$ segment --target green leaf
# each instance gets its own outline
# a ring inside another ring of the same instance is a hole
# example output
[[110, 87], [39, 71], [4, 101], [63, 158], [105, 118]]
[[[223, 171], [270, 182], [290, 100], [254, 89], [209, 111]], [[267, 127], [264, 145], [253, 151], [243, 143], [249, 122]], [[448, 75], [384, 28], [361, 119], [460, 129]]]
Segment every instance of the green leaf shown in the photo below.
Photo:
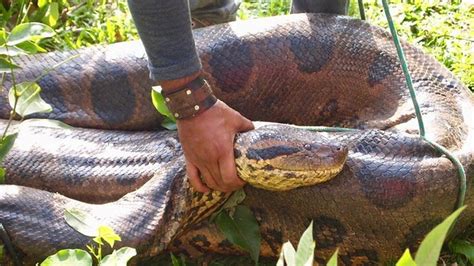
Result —
[[10, 69], [15, 69], [20, 68], [19, 66], [11, 63], [6, 60], [7, 59], [0, 58], [0, 73], [8, 73], [12, 70]]
[[[19, 96], [18, 102], [16, 108], [16, 113], [23, 117], [35, 113], [47, 113], [52, 111], [52, 107], [43, 100], [40, 96], [41, 88], [37, 83], [31, 82], [23, 82], [16, 85], [17, 89], [17, 93]], [[14, 89], [12, 87], [9, 92], [9, 102], [12, 108], [13, 108], [15, 101]]]
[[38, 0], [37, 4], [39, 8], [41, 8], [47, 5], [49, 1], [47, 0]]
[[238, 191], [233, 192], [231, 196], [226, 200], [222, 207], [211, 215], [209, 219], [210, 221], [214, 221], [217, 216], [220, 212], [224, 210], [229, 210], [232, 214], [234, 211], [236, 206], [237, 206], [241, 203], [242, 203], [246, 196], [246, 195], [243, 189], [236, 190]]
[[183, 257], [179, 258], [182, 260], [178, 260], [178, 258], [176, 258], [176, 256], [172, 253], [170, 253], [171, 257], [171, 264], [174, 266], [186, 266], [186, 262]]
[[45, 52], [47, 51], [37, 44], [31, 41], [27, 41], [20, 43], [15, 46], [16, 47], [24, 51], [29, 54], [35, 54], [39, 52]]
[[282, 247], [282, 251], [286, 264], [289, 266], [296, 266], [296, 252], [293, 246], [290, 241], [285, 242]]
[[258, 264], [261, 237], [258, 224], [251, 210], [246, 206], [240, 205], [235, 208], [235, 210], [233, 218], [229, 216], [227, 212], [223, 211], [216, 218], [216, 223], [220, 230], [230, 242], [249, 252], [252, 259]]
[[7, 39], [7, 45], [12, 46], [21, 43], [25, 41], [36, 41], [45, 38], [54, 36], [55, 34], [54, 30], [49, 26], [42, 23], [32, 22], [27, 23], [23, 23], [18, 25], [14, 27]]
[[31, 118], [33, 119], [28, 119], [23, 121], [21, 124], [23, 127], [23, 125], [39, 127], [59, 128], [60, 129], [73, 129], [75, 128], [63, 122], [56, 120], [51, 119], [47, 119]]
[[135, 249], [133, 248], [127, 247], [123, 247], [118, 250], [114, 250], [112, 254], [105, 256], [101, 261], [99, 265], [102, 266], [126, 266], [128, 261], [137, 254]]
[[3, 30], [0, 30], [0, 46], [3, 46], [6, 42], [7, 35], [5, 30], [1, 29]]
[[0, 162], [2, 162], [5, 157], [12, 148], [16, 139], [18, 135], [18, 133], [16, 133], [7, 135], [2, 139], [0, 139]]
[[9, 46], [8, 48], [4, 46], [2, 47], [0, 47], [0, 55], [6, 55], [12, 57], [20, 55], [25, 55], [26, 53], [25, 51], [15, 46]]
[[338, 249], [336, 249], [336, 250], [327, 263], [327, 266], [337, 266], [338, 264]]
[[59, 8], [58, 3], [54, 2], [51, 2], [48, 6], [48, 8], [42, 22], [52, 27], [54, 27], [56, 24], [59, 17]]
[[279, 258], [276, 264], [276, 266], [285, 266], [285, 260], [284, 256], [283, 247], [280, 253]]
[[77, 231], [85, 236], [94, 237], [98, 236], [98, 232], [97, 228], [99, 228], [100, 224], [97, 220], [88, 213], [84, 211], [77, 209], [66, 209], [64, 215], [66, 222]]
[[315, 242], [313, 239], [313, 222], [311, 222], [307, 229], [305, 231], [302, 235], [299, 241], [296, 254], [296, 264], [300, 266], [309, 266], [313, 265], [314, 256]]
[[0, 168], [0, 184], [4, 184], [5, 183], [6, 169], [1, 167]]
[[92, 239], [92, 240], [100, 245], [103, 245], [103, 242], [101, 237], [97, 236]]
[[474, 244], [466, 240], [462, 240], [456, 239], [449, 243], [449, 248], [451, 252], [464, 255], [469, 261], [472, 264], [474, 264]]
[[414, 261], [412, 257], [409, 249], [407, 248], [401, 258], [400, 258], [396, 264], [396, 266], [417, 266], [416, 262]]
[[120, 236], [115, 233], [112, 228], [103, 225], [98, 227], [98, 237], [102, 238], [103, 239], [109, 244], [111, 248], [113, 248], [115, 241], [121, 241], [121, 240]]
[[453, 213], [448, 217], [440, 224], [433, 229], [424, 239], [421, 244], [417, 252], [415, 257], [415, 261], [417, 265], [436, 265], [439, 257], [440, 251], [446, 236], [449, 230], [454, 222], [460, 214], [465, 208], [465, 206], [460, 208]]
[[115, 39], [116, 32], [115, 31], [116, 24], [109, 20], [107, 20], [106, 23], [106, 29], [109, 41], [113, 42]]
[[176, 120], [167, 107], [165, 103], [165, 100], [161, 93], [161, 87], [159, 86], [153, 86], [151, 94], [152, 98], [152, 102], [157, 111], [161, 114], [168, 118], [172, 121], [176, 122]]
[[86, 251], [78, 249], [65, 249], [59, 251], [55, 254], [50, 256], [43, 261], [39, 266], [57, 266], [64, 265], [85, 266], [92, 266], [92, 259], [90, 255]]
[[172, 266], [181, 266], [181, 264], [179, 260], [175, 257], [173, 253], [170, 253], [172, 264]]
[[177, 129], [176, 122], [172, 120], [167, 117], [165, 117], [161, 124], [161, 126], [167, 129], [168, 130], [169, 130], [173, 131]]

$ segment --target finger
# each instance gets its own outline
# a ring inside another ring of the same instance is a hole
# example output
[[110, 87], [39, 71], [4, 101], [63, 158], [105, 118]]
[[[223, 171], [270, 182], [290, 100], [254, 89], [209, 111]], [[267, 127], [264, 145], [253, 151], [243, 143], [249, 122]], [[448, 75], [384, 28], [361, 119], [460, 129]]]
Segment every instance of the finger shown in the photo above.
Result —
[[199, 175], [199, 171], [198, 168], [188, 161], [186, 161], [186, 172], [189, 179], [189, 181], [195, 190], [203, 193], [210, 192], [210, 190], [202, 181]]
[[[219, 162], [220, 172], [222, 176], [225, 186], [232, 190], [233, 191], [238, 189], [245, 185], [245, 182], [237, 176], [237, 174], [234, 157], [233, 150], [234, 149], [230, 149], [231, 152], [227, 152], [221, 159]], [[228, 192], [230, 191], [226, 191], [224, 192]]]
[[208, 168], [204, 166], [205, 167], [200, 167], [199, 170], [201, 173], [202, 177], [204, 180], [204, 181], [208, 187], [214, 190], [220, 191], [220, 187], [219, 186], [216, 182]]
[[222, 177], [219, 166], [218, 161], [218, 159], [216, 159], [215, 163], [210, 167], [207, 168], [209, 171], [213, 179], [217, 186], [216, 190], [223, 192], [229, 192], [231, 188], [227, 186]]
[[238, 126], [238, 131], [241, 132], [245, 132], [254, 129], [254, 125], [253, 125], [252, 121], [244, 117], [242, 117], [240, 124]]

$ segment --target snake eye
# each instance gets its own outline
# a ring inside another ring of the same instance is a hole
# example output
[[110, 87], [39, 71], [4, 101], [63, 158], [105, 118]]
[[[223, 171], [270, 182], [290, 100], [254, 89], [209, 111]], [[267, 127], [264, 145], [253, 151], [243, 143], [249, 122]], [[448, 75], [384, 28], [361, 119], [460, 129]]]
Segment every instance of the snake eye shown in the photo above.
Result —
[[303, 147], [307, 150], [311, 150], [311, 145], [309, 144], [304, 144]]

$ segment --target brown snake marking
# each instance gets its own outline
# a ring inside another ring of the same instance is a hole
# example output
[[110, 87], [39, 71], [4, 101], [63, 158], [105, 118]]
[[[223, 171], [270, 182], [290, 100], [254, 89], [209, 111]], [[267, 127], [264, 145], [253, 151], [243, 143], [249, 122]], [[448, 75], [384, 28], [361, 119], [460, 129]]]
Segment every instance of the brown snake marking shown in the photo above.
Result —
[[[341, 260], [348, 265], [353, 262], [376, 263], [399, 257], [406, 246], [416, 246], [418, 241], [411, 236], [426, 233], [425, 221], [433, 221], [449, 214], [455, 205], [459, 184], [452, 164], [419, 139], [412, 106], [389, 34], [385, 31], [361, 21], [326, 15], [295, 15], [227, 24], [195, 31], [196, 41], [206, 75], [218, 97], [252, 120], [280, 121], [298, 124], [354, 127], [365, 129], [355, 134], [326, 134], [328, 138], [346, 143], [349, 147], [349, 157], [341, 173], [331, 181], [320, 185], [283, 192], [268, 191], [247, 186], [245, 204], [261, 209], [259, 221], [264, 235], [261, 256], [276, 256], [281, 242], [291, 238], [294, 244], [312, 219], [323, 217], [328, 222], [317, 236], [327, 236], [327, 248], [317, 250], [317, 257], [324, 261], [334, 252], [333, 245], [340, 247]], [[80, 51], [23, 57], [19, 63], [27, 67], [17, 75], [20, 80], [30, 79], [38, 75], [43, 67], [50, 66], [78, 52], [82, 55], [41, 80], [44, 98], [53, 105], [53, 113], [45, 116], [59, 119], [77, 126], [110, 129], [145, 130], [156, 128], [161, 120], [149, 102], [149, 82], [143, 48], [137, 43], [124, 43], [109, 46], [84, 49]], [[157, 166], [138, 175], [132, 172], [122, 176], [118, 173], [106, 177], [103, 186], [98, 171], [87, 177], [76, 171], [60, 172], [71, 178], [58, 182], [76, 184], [71, 190], [79, 192], [98, 190], [114, 199], [140, 187], [142, 193], [128, 194], [122, 200], [110, 204], [119, 214], [112, 224], [123, 234], [124, 243], [138, 246], [144, 255], [157, 253], [181, 231], [185, 220], [177, 220], [192, 212], [189, 193], [183, 178], [183, 163], [174, 137], [157, 136], [146, 139], [147, 133], [104, 133], [105, 138], [95, 137], [96, 131], [81, 131], [83, 138], [93, 143], [117, 144], [127, 140], [124, 150], [156, 143], [162, 152], [156, 154], [156, 147], [127, 154], [122, 162], [118, 159], [108, 161], [122, 166], [126, 172], [134, 165], [139, 169], [154, 163], [135, 158], [156, 158]], [[427, 129], [428, 138], [442, 144], [459, 157], [467, 172], [468, 184], [466, 204], [472, 205], [474, 201], [471, 191], [474, 168], [474, 124], [470, 117], [474, 110], [474, 97], [448, 70], [413, 46], [403, 43]], [[6, 225], [5, 211], [15, 206], [20, 216], [23, 211], [29, 213], [46, 227], [52, 225], [44, 220], [51, 217], [61, 225], [61, 206], [69, 200], [41, 191], [19, 188], [27, 203], [17, 207], [13, 191], [8, 192], [8, 186], [1, 186], [0, 219]], [[168, 247], [175, 251], [184, 250], [191, 255], [201, 255], [189, 241], [197, 235], [205, 236], [207, 243], [205, 252], [239, 254], [238, 250], [220, 249], [223, 238], [212, 224], [203, 221], [196, 229], [178, 235], [181, 245]], [[30, 170], [38, 168], [28, 161], [24, 166], [15, 168], [19, 177], [12, 182], [35, 182], [33, 177], [44, 174], [38, 186], [48, 182], [44, 172], [40, 173]], [[75, 246], [82, 247], [86, 240], [61, 227], [64, 236], [37, 246], [51, 250], [76, 238]], [[61, 171], [90, 163], [91, 170], [103, 161], [75, 160], [71, 164], [50, 161], [49, 168]], [[467, 208], [456, 230], [462, 230], [474, 218], [474, 209]], [[4, 91], [0, 91], [0, 113], [5, 119], [9, 111]], [[81, 138], [77, 130], [63, 135], [60, 139]], [[36, 239], [43, 239], [53, 230], [37, 231]], [[30, 243], [31, 239], [16, 237], [13, 244]], [[151, 171], [158, 171], [162, 179], [150, 179]], [[155, 204], [143, 206], [138, 196]], [[24, 154], [12, 158], [12, 162], [28, 157]], [[86, 149], [81, 152], [90, 156], [94, 152]], [[114, 156], [110, 153], [103, 157], [107, 160]], [[144, 138], [143, 144], [132, 145]], [[105, 208], [91, 213], [104, 213]], [[34, 162], [42, 162], [40, 154]], [[55, 190], [53, 184], [46, 189]], [[59, 156], [68, 162], [67, 156]], [[365, 130], [372, 128], [385, 130]]]

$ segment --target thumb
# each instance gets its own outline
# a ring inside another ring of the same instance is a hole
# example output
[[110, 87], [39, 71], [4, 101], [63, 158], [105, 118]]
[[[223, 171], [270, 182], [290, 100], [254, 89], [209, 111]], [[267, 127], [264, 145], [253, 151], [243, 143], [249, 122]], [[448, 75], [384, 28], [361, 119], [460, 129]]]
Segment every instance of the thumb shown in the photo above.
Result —
[[238, 131], [241, 132], [245, 132], [254, 129], [254, 125], [253, 125], [252, 121], [242, 116], [241, 117], [240, 122], [237, 128]]

